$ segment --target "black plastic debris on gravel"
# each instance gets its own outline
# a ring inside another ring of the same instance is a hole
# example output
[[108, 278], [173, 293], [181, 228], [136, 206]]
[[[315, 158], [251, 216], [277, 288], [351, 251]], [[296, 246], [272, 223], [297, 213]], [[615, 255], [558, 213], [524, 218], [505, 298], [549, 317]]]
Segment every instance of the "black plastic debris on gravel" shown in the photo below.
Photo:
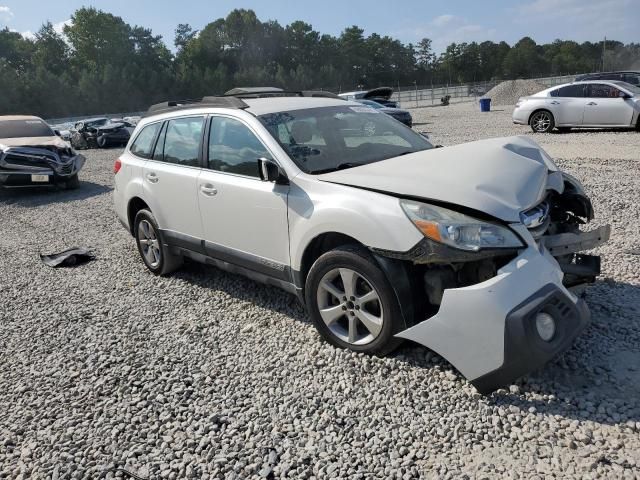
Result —
[[82, 247], [74, 247], [61, 252], [47, 255], [40, 254], [41, 261], [46, 265], [53, 268], [70, 267], [74, 267], [86, 263], [95, 259], [94, 253], [90, 249]]

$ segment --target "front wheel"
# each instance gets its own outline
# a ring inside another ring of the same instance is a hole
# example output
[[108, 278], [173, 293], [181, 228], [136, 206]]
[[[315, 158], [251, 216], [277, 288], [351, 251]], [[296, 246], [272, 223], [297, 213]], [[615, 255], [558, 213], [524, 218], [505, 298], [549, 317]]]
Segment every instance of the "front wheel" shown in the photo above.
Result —
[[305, 299], [309, 313], [317, 329], [323, 338], [334, 346], [355, 351], [383, 355], [389, 353], [399, 346], [403, 340], [393, 337], [403, 326], [399, 305], [395, 294], [384, 273], [367, 250], [354, 244], [338, 248], [322, 255], [313, 265], [308, 275], [305, 287]]
[[534, 113], [531, 117], [529, 123], [534, 133], [547, 133], [552, 131], [555, 125], [554, 118], [550, 111], [543, 110]]
[[137, 245], [140, 255], [146, 267], [155, 275], [164, 276], [176, 270], [182, 265], [183, 261], [181, 256], [173, 254], [165, 243], [154, 216], [148, 209], [142, 209], [137, 214], [134, 221], [134, 232]]

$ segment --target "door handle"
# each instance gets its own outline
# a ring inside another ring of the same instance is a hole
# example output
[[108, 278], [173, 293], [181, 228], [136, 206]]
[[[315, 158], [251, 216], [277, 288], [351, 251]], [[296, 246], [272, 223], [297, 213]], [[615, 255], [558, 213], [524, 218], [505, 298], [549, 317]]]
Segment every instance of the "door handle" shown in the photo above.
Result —
[[147, 180], [151, 183], [157, 183], [159, 180], [156, 174], [152, 172], [151, 173], [147, 173], [146, 176]]
[[595, 102], [590, 102], [586, 105], [593, 106], [597, 105], [597, 103]]
[[558, 101], [553, 101], [549, 103], [552, 105], [557, 105], [561, 103]]
[[217, 190], [213, 185], [209, 184], [204, 184], [200, 186], [200, 189], [203, 194], [207, 196], [214, 196], [217, 194]]

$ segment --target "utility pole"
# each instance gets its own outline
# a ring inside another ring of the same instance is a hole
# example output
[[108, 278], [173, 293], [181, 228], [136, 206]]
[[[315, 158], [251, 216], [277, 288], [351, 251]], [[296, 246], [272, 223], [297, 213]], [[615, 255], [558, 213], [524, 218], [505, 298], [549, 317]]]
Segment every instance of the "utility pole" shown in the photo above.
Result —
[[606, 46], [606, 37], [605, 35], [603, 43], [602, 62], [602, 72], [606, 71], [605, 70], [605, 64]]

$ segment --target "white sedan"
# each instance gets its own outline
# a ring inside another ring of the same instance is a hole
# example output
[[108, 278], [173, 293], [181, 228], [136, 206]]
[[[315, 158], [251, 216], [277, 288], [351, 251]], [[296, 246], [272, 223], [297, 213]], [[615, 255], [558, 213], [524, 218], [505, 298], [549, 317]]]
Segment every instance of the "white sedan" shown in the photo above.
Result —
[[532, 96], [519, 98], [513, 113], [513, 123], [530, 126], [535, 133], [547, 133], [555, 128], [566, 131], [573, 127], [588, 128], [633, 128], [640, 129], [640, 88], [624, 82], [612, 81], [583, 81], [551, 87]]

